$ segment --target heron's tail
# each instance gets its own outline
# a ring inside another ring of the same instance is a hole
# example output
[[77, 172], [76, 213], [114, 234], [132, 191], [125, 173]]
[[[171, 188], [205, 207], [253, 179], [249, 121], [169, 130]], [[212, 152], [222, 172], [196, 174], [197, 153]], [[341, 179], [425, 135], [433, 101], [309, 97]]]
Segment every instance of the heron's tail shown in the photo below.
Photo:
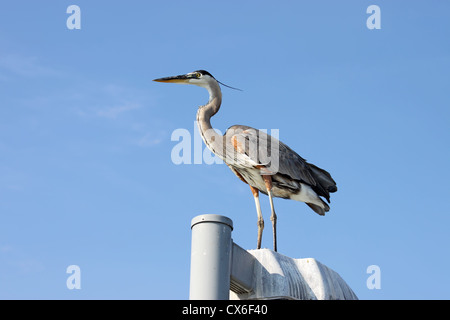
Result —
[[322, 204], [322, 206], [317, 205], [317, 204], [306, 202], [305, 203], [315, 212], [320, 215], [324, 216], [326, 211], [327, 213], [330, 209], [329, 205], [321, 199], [319, 198], [321, 200]]
[[324, 190], [325, 194], [324, 196], [329, 200], [329, 193], [337, 192], [337, 188], [336, 183], [328, 172], [312, 164], [308, 163], [310, 169], [313, 173], [314, 174], [314, 178], [318, 181], [320, 185]]

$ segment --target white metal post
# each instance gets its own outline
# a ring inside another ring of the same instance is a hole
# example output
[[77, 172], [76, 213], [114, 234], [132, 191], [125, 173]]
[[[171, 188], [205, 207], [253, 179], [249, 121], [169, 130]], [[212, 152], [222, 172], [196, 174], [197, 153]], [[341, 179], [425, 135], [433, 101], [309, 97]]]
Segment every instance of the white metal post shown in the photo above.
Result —
[[190, 287], [190, 300], [225, 300], [229, 299], [231, 264], [232, 244], [231, 233], [233, 226], [232, 220], [224, 216], [213, 214], [208, 214], [204, 215], [200, 215], [192, 219], [191, 224], [192, 233], [191, 254]]

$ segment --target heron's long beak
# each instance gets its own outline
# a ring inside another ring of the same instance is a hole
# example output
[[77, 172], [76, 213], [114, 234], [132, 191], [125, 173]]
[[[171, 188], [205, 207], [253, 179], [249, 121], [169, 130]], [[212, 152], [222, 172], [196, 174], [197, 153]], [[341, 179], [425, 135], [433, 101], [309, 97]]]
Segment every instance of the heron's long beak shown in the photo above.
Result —
[[177, 76], [165, 77], [152, 80], [158, 82], [175, 83], [184, 83], [182, 84], [188, 83], [189, 79], [193, 78], [192, 77], [188, 75], [179, 75]]

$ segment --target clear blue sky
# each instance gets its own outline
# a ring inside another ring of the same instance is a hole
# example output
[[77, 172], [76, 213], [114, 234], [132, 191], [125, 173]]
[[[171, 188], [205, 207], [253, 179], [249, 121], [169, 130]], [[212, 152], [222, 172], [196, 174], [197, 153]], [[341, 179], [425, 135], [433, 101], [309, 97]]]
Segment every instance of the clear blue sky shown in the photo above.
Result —
[[[243, 124], [262, 129], [280, 129], [280, 139], [311, 162], [330, 171], [340, 188], [332, 197], [331, 212], [321, 218], [303, 203], [277, 199], [279, 253], [298, 258], [313, 257], [340, 273], [361, 299], [450, 299], [449, 256], [450, 104], [450, 5], [448, 1], [184, 1], [19, 1], [3, 2], [0, 13], [0, 298], [115, 299], [187, 299], [189, 290], [190, 222], [195, 215], [206, 213], [224, 214], [234, 220], [233, 239], [245, 249], [256, 248], [256, 215], [252, 193], [225, 165], [189, 164], [176, 165], [171, 161], [172, 131], [182, 128], [193, 134], [196, 108], [207, 101], [207, 92], [202, 88], [154, 83], [151, 79], [206, 69], [222, 82], [244, 89], [243, 93], [224, 88], [223, 106], [211, 123], [223, 132], [231, 125]], [[66, 289], [66, 267], [75, 264], [81, 268], [81, 290]], [[66, 28], [67, 7], [73, 3], [81, 7], [81, 31]], [[381, 30], [368, 30], [366, 8], [374, 3], [381, 7]], [[368, 290], [366, 267], [377, 264], [381, 270], [381, 290]], [[261, 202], [266, 225], [262, 246], [271, 248], [270, 211], [268, 198], [262, 195]]]

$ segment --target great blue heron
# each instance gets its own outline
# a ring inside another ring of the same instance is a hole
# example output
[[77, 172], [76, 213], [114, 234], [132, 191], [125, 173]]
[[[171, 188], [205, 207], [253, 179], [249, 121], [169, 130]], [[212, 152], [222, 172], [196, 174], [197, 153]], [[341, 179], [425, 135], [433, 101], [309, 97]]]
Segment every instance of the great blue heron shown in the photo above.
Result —
[[218, 112], [221, 105], [222, 95], [219, 83], [210, 73], [204, 70], [199, 70], [187, 74], [156, 79], [153, 81], [196, 85], [207, 89], [209, 93], [209, 101], [205, 105], [198, 107], [197, 120], [200, 133], [207, 147], [215, 154], [220, 157], [241, 180], [249, 185], [254, 197], [258, 219], [257, 223], [258, 227], [257, 248], [260, 249], [264, 223], [259, 200], [259, 191], [269, 196], [271, 211], [271, 218], [273, 230], [273, 247], [277, 252], [276, 228], [277, 216], [274, 208], [273, 197], [277, 197], [305, 202], [310, 208], [320, 215], [324, 215], [330, 209], [327, 203], [319, 197], [323, 197], [330, 203], [330, 193], [337, 191], [336, 183], [328, 172], [314, 165], [309, 163], [286, 145], [262, 131], [247, 126], [235, 125], [229, 128], [223, 136], [217, 133], [211, 126], [210, 119]]

